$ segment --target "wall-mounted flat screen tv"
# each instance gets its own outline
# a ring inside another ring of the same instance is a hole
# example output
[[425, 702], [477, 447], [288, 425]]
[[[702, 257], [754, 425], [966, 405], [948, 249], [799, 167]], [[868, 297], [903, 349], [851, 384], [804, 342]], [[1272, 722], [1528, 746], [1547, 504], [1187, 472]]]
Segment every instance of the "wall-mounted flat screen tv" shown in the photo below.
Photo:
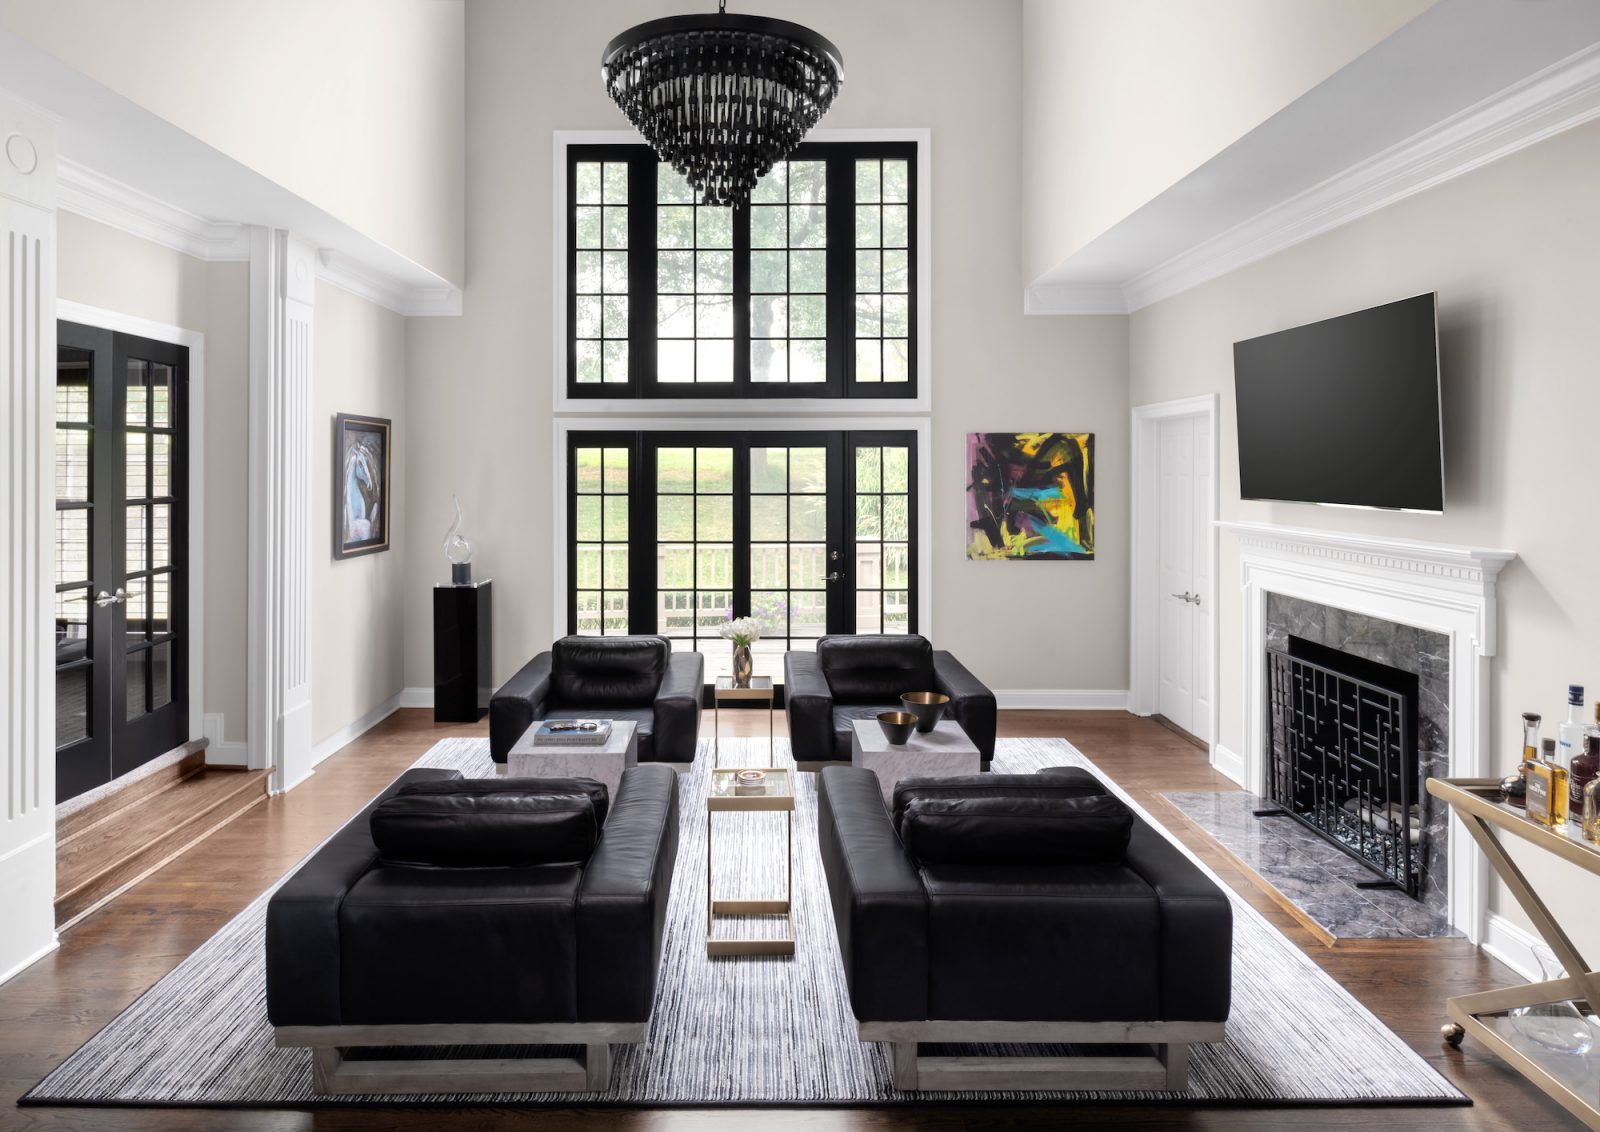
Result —
[[1234, 355], [1241, 494], [1244, 498], [1438, 513], [1444, 509], [1441, 414], [1435, 294], [1430, 293], [1236, 343]]

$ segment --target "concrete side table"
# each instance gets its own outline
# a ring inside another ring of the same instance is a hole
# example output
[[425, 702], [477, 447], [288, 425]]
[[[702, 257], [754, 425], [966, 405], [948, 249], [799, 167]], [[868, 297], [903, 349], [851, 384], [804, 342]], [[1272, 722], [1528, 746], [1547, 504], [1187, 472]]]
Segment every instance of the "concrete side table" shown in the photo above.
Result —
[[955, 721], [942, 721], [929, 733], [914, 732], [906, 744], [899, 746], [890, 745], [876, 719], [853, 720], [852, 765], [875, 771], [886, 803], [891, 801], [896, 783], [904, 777], [949, 777], [980, 773], [982, 755]]
[[511, 777], [586, 777], [606, 784], [614, 805], [624, 770], [637, 764], [637, 724], [630, 720], [613, 721], [611, 733], [605, 745], [541, 744], [535, 741], [536, 732], [543, 720], [534, 722], [509, 752], [504, 773]]

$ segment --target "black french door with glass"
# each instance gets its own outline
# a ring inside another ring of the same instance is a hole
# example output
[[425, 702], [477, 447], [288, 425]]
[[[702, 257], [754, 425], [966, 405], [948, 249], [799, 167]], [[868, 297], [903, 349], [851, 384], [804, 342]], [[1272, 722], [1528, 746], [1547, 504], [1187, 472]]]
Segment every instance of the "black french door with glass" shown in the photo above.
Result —
[[188, 351], [183, 347], [62, 321], [58, 326], [58, 382], [56, 392], [56, 564], [55, 569], [57, 802], [64, 801], [130, 771], [188, 740], [187, 559], [187, 469]]
[[657, 633], [706, 656], [708, 680], [731, 672], [731, 648], [717, 633], [730, 617], [752, 615], [762, 628], [755, 652], [757, 673], [781, 679], [784, 651], [814, 648], [817, 638], [830, 633], [916, 633], [916, 433], [902, 431], [572, 432], [568, 450], [569, 632], [587, 634]]

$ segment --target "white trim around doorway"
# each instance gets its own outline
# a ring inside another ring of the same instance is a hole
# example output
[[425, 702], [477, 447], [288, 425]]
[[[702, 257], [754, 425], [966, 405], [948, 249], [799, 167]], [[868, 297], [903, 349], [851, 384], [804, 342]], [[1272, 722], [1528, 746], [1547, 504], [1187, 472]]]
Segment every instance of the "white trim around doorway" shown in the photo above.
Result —
[[188, 633], [189, 684], [188, 737], [196, 740], [204, 735], [204, 640], [205, 580], [204, 565], [205, 451], [204, 442], [205, 338], [204, 333], [59, 298], [56, 303], [56, 319], [181, 346], [189, 351], [188, 501]]
[[1210, 709], [1208, 749], [1211, 766], [1234, 779], [1234, 760], [1218, 748], [1219, 720], [1217, 661], [1218, 596], [1217, 563], [1218, 474], [1219, 470], [1218, 396], [1211, 394], [1134, 407], [1131, 414], [1130, 690], [1128, 708], [1134, 715], [1151, 716], [1157, 711], [1159, 679], [1159, 574], [1157, 561], [1159, 510], [1156, 493], [1158, 482], [1152, 462], [1156, 447], [1156, 431], [1161, 421], [1194, 416], [1205, 420], [1210, 436], [1212, 491], [1205, 497], [1206, 513], [1197, 516], [1197, 525], [1209, 563], [1210, 591], [1201, 595], [1213, 613], [1208, 622], [1210, 638], [1203, 653], [1209, 660], [1206, 684]]

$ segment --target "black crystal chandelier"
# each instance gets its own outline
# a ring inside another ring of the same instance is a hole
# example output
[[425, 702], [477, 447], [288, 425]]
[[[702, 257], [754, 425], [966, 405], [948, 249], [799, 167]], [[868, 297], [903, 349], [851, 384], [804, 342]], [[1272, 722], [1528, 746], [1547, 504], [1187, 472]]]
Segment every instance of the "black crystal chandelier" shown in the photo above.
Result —
[[843, 77], [842, 55], [831, 42], [805, 26], [771, 18], [726, 14], [723, 0], [717, 13], [669, 17], [643, 23], [618, 35], [605, 48], [601, 68], [608, 93], [661, 159], [685, 176], [701, 204], [738, 206], [747, 204], [758, 179], [794, 150], [834, 100]]

